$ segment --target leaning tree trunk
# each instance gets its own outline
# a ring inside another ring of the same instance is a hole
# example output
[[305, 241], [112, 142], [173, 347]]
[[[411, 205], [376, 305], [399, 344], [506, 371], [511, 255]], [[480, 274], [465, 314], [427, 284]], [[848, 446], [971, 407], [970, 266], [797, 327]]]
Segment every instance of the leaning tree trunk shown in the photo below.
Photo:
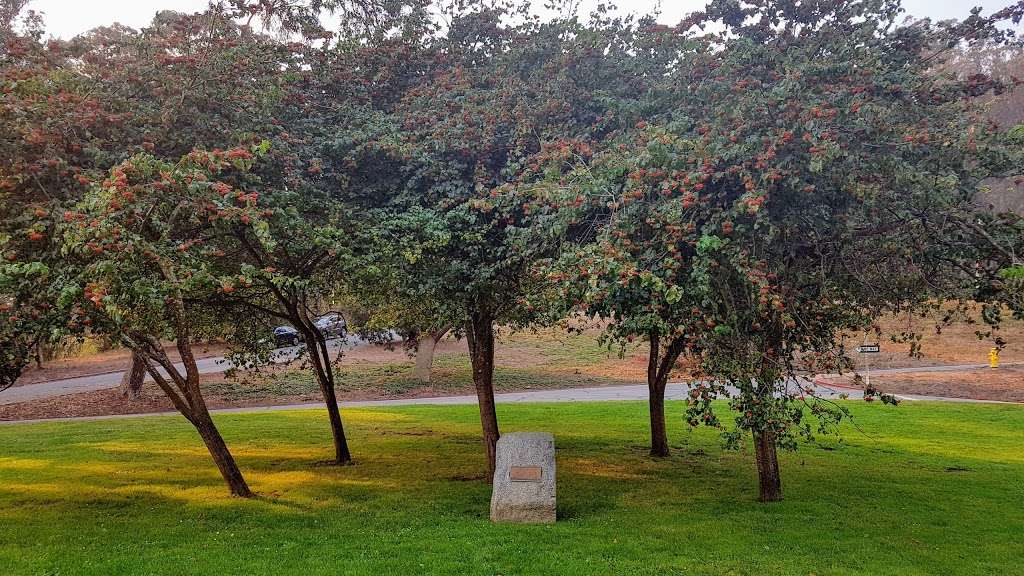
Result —
[[[203, 398], [199, 383], [199, 373], [188, 342], [179, 340], [178, 347], [186, 372], [183, 376], [160, 346], [151, 342], [145, 347], [133, 347], [133, 351], [139, 353], [150, 375], [182, 415], [195, 427], [229, 488], [231, 495], [248, 498], [253, 495], [227, 446], [214, 423]], [[166, 371], [166, 378], [153, 363], [155, 362]], [[181, 334], [188, 335], [188, 328], [180, 328], [179, 339]]]
[[770, 502], [782, 500], [781, 480], [774, 435], [770, 432], [753, 432], [756, 460], [759, 478], [760, 498], [761, 502]]
[[232, 495], [249, 498], [253, 495], [218, 429], [216, 427], [209, 412], [205, 406], [195, 409], [190, 419], [193, 423], [216, 464]]
[[351, 464], [353, 460], [349, 449], [337, 399], [330, 354], [324, 337], [308, 318], [299, 316], [295, 318], [305, 337], [312, 367], [327, 410], [335, 452], [334, 464], [341, 465]]
[[[191, 335], [181, 300], [171, 304], [176, 320], [176, 345], [185, 370], [183, 390], [187, 401], [191, 409], [187, 415], [196, 428], [214, 460], [231, 493], [237, 496], [249, 498], [253, 496], [236, 463], [214, 423], [205, 402], [200, 385], [200, 375], [191, 346]], [[175, 366], [162, 354], [166, 363], [165, 370], [177, 372]]]
[[431, 371], [436, 347], [439, 342], [450, 329], [450, 327], [445, 327], [441, 329], [427, 332], [424, 337], [420, 338], [418, 343], [416, 357], [412, 375], [415, 379], [428, 384], [431, 380]]
[[335, 454], [334, 463], [338, 465], [348, 465], [353, 463], [353, 459], [347, 443], [347, 440], [334, 387], [333, 385], [321, 387], [332, 433], [332, 439], [335, 450]]
[[141, 391], [146, 371], [144, 358], [138, 353], [133, 351], [131, 361], [129, 368], [123, 375], [119, 388], [121, 396], [133, 400], [137, 400], [141, 398]]
[[493, 383], [494, 359], [494, 333], [493, 328], [494, 318], [488, 310], [470, 309], [467, 327], [467, 336], [470, 352], [474, 384], [476, 390], [485, 449], [487, 456], [487, 480], [491, 483], [495, 471], [496, 445], [500, 435], [496, 414]]

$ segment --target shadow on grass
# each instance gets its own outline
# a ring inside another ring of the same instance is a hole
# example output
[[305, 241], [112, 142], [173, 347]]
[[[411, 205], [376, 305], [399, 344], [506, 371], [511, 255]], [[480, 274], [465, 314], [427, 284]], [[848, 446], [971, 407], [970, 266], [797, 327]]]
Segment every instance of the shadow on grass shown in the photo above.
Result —
[[[11, 574], [173, 573], [183, 566], [196, 567], [190, 573], [345, 573], [667, 574], [947, 573], [949, 565], [966, 574], [1013, 573], [1018, 564], [1020, 509], [1012, 506], [1024, 465], [1019, 452], [1024, 415], [1020, 408], [912, 406], [894, 414], [875, 407], [854, 407], [876, 438], [854, 437], [839, 450], [808, 449], [781, 455], [786, 501], [768, 506], [757, 503], [756, 474], [750, 452], [723, 452], [715, 430], [686, 432], [678, 418], [669, 421], [674, 456], [661, 460], [648, 457], [643, 403], [499, 406], [504, 430], [545, 429], [556, 434], [558, 474], [558, 523], [552, 526], [494, 526], [487, 520], [490, 488], [481, 472], [484, 466], [475, 407], [421, 407], [346, 412], [356, 466], [318, 468], [314, 463], [331, 455], [330, 436], [321, 411], [218, 416], [218, 421], [259, 499], [231, 499], [197, 436], [180, 419], [148, 419], [35, 426], [0, 431], [0, 540], [0, 564], [11, 563]], [[432, 563], [452, 562], [438, 570]], [[890, 546], [878, 546], [880, 534]]]

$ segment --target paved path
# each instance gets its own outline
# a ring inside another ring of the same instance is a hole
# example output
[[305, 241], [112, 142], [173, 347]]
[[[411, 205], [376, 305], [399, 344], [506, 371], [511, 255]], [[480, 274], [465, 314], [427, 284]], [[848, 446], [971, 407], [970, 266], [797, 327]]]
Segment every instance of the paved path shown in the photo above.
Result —
[[[94, 391], [118, 387], [125, 371], [116, 371], [107, 373], [50, 381], [13, 387], [0, 392], [0, 405], [17, 403], [83, 392]], [[222, 357], [211, 357], [197, 360], [197, 366], [200, 373], [204, 374], [224, 372], [232, 365]], [[366, 345], [369, 342], [351, 335], [346, 338], [331, 340], [329, 345], [333, 352], [342, 349], [352, 349]], [[275, 350], [275, 362], [284, 362], [294, 359], [301, 348], [297, 346]], [[184, 371], [183, 365], [179, 362], [175, 367]], [[165, 371], [161, 371], [166, 376]]]
[[[107, 389], [116, 387], [120, 384], [124, 371], [115, 372], [50, 381], [11, 388], [0, 392], [0, 405], [16, 403], [77, 393]], [[988, 364], [969, 364], [926, 367], [876, 369], [870, 370], [870, 374], [957, 371], [987, 368]], [[222, 372], [231, 366], [222, 356], [197, 360], [200, 373], [206, 374]], [[332, 340], [330, 344], [335, 351], [342, 348], [351, 349], [366, 345], [366, 341], [354, 336], [350, 336], [345, 339]], [[294, 358], [298, 351], [298, 347], [278, 349], [278, 362], [283, 362]], [[595, 400], [607, 399], [596, 396]], [[855, 392], [849, 391], [852, 397]], [[1008, 366], [1017, 364], [1004, 364]]]
[[[498, 403], [626, 401], [647, 400], [647, 385], [614, 386], [516, 392], [496, 394], [494, 399]], [[476, 395], [442, 397], [340, 402], [342, 408], [403, 406], [412, 405], [458, 405], [477, 404]], [[286, 410], [323, 409], [323, 403], [304, 403], [270, 406], [215, 409], [211, 412], [223, 414], [249, 413]], [[0, 421], [0, 425], [61, 421], [117, 419], [159, 415], [178, 415], [177, 411], [155, 413], [97, 416], [11, 421]], [[823, 398], [838, 399], [844, 394], [852, 399], [860, 399], [864, 397], [860, 390], [811, 384], [808, 380], [805, 384], [814, 387], [817, 395]], [[1002, 403], [993, 401], [910, 395], [899, 395], [900, 399], [911, 401], [919, 400], [975, 403]], [[666, 389], [666, 398], [670, 400], [681, 400], [687, 397], [689, 390], [689, 383], [669, 383]]]
[[[16, 387], [0, 392], [0, 405], [9, 404], [76, 393], [113, 388], [120, 384], [123, 371], [103, 374], [58, 380]], [[646, 399], [647, 390], [645, 385], [634, 385], [557, 390], [529, 391], [496, 395], [499, 402], [541, 402], [627, 400]], [[454, 396], [452, 397], [405, 399], [342, 404], [347, 405], [460, 404], [476, 402], [476, 396]], [[959, 371], [987, 368], [987, 364], [877, 369], [871, 370], [870, 374]], [[861, 390], [832, 385], [824, 385], [807, 381], [804, 385], [810, 385], [820, 397], [837, 398], [843, 394], [855, 399], [863, 398]], [[215, 373], [225, 371], [230, 365], [223, 357], [214, 357], [196, 361], [201, 373]], [[334, 350], [355, 348], [366, 345], [366, 341], [354, 336], [330, 341]], [[667, 399], [683, 399], [688, 391], [687, 384], [670, 384], [666, 393]], [[977, 400], [911, 395], [900, 395], [900, 399], [970, 402], [980, 402]], [[277, 362], [283, 362], [294, 358], [300, 347], [279, 348]]]

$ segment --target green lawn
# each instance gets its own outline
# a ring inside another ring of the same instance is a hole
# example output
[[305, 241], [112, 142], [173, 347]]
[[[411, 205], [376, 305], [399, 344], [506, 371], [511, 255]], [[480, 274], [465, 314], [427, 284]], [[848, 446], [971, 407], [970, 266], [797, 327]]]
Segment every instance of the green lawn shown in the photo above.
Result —
[[[363, 392], [396, 397], [427, 389], [443, 393], [474, 394], [471, 366], [467, 355], [463, 354], [440, 355], [435, 361], [430, 385], [413, 377], [413, 362], [361, 363], [334, 367], [338, 395]], [[495, 390], [500, 393], [514, 390], [633, 384], [640, 381], [575, 372], [557, 371], [545, 366], [516, 367], [508, 366], [495, 366]], [[204, 389], [208, 394], [231, 400], [240, 400], [290, 395], [319, 395], [319, 387], [310, 371], [296, 369], [278, 374], [271, 378], [255, 378], [243, 380], [220, 380], [204, 384]]]
[[314, 466], [330, 454], [323, 413], [304, 411], [218, 416], [218, 421], [259, 499], [250, 501], [229, 498], [198, 439], [182, 419], [166, 417], [0, 426], [0, 574], [218, 574], [367, 574], [375, 576], [421, 574], [802, 574], [1021, 574], [1024, 551], [1024, 407], [1011, 405], [950, 405], [907, 403], [897, 408], [857, 403], [853, 407], [863, 433], [847, 428], [844, 442], [783, 455], [785, 502], [769, 505], [756, 502], [756, 480], [749, 452], [723, 452], [713, 431], [689, 432], [682, 427], [679, 404], [670, 404], [674, 457], [657, 462], [646, 456], [646, 412], [643, 403], [620, 403], [499, 406], [503, 430], [551, 430], [558, 446], [558, 524], [551, 526], [491, 525], [487, 518], [489, 487], [479, 478], [482, 465], [475, 406], [344, 410], [357, 466], [339, 468]]
[[[475, 394], [468, 355], [442, 355], [435, 361], [431, 382], [427, 384], [413, 377], [413, 362], [361, 363], [335, 367], [336, 391], [342, 399], [351, 394], [365, 394], [387, 398], [407, 396], [429, 390], [432, 395]], [[203, 388], [207, 396], [233, 401], [301, 396], [320, 396], [319, 387], [310, 371], [295, 369], [266, 378], [253, 378], [215, 381], [204, 383]], [[575, 372], [557, 371], [541, 366], [517, 367], [495, 366], [495, 389], [497, 393], [513, 391], [630, 384], [638, 384], [640, 381]], [[162, 394], [154, 383], [148, 386], [154, 396]]]
[[[619, 358], [619, 348], [610, 348], [599, 343], [599, 332], [593, 329], [578, 335], [555, 329], [544, 329], [537, 331], [501, 332], [499, 338], [499, 346], [495, 370], [495, 387], [498, 392], [517, 390], [609, 385], [644, 382], [646, 375], [646, 345], [630, 346], [627, 353], [644, 355], [640, 362]], [[334, 367], [339, 395], [360, 394], [387, 397], [409, 395], [427, 388], [436, 393], [474, 394], [472, 371], [467, 351], [438, 353], [433, 363], [431, 384], [427, 385], [412, 376], [414, 360], [402, 354], [399, 360], [387, 361], [347, 360]], [[255, 378], [240, 380], [218, 380], [204, 384], [207, 394], [232, 401], [278, 396], [319, 395], [319, 389], [310, 370], [295, 367], [269, 378]], [[160, 393], [153, 384], [154, 395]]]

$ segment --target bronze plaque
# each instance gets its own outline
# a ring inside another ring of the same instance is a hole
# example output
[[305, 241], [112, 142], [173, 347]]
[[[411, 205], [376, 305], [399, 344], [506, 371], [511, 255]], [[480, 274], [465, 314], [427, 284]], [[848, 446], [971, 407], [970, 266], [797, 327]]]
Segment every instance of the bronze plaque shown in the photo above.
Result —
[[515, 482], [540, 482], [542, 475], [542, 469], [539, 467], [518, 467], [512, 466], [509, 471], [509, 480]]

